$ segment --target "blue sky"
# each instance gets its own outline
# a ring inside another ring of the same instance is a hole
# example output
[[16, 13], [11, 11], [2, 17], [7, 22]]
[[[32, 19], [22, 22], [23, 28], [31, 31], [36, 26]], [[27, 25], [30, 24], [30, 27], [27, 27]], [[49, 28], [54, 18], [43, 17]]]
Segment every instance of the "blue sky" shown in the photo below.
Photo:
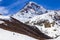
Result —
[[5, 15], [12, 14], [13, 14], [17, 12], [23, 8], [26, 4], [27, 3], [31, 1], [38, 3], [37, 4], [41, 5], [45, 8], [47, 9], [54, 10], [60, 9], [60, 0], [0, 0], [0, 13]]

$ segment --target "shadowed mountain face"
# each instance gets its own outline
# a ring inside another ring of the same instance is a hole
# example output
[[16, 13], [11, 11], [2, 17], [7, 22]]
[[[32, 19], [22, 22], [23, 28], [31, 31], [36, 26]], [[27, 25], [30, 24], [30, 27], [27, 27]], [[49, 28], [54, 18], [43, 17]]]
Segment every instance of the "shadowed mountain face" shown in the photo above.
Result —
[[0, 19], [1, 25], [0, 23], [0, 28], [11, 31], [23, 34], [33, 37], [39, 39], [43, 40], [46, 39], [50, 39], [50, 37], [42, 33], [39, 29], [34, 26], [31, 26], [24, 24], [17, 20], [11, 17], [11, 19], [10, 20]]

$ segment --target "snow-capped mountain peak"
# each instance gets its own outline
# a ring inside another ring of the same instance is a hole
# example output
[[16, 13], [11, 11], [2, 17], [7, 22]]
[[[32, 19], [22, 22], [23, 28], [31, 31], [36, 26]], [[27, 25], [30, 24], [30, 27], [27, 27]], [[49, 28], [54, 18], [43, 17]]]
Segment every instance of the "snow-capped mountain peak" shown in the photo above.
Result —
[[[20, 21], [25, 22], [32, 18], [32, 17], [43, 14], [46, 12], [46, 9], [34, 2], [31, 2], [27, 3], [25, 7], [17, 13], [14, 15], [12, 16], [15, 18], [19, 20]], [[23, 21], [23, 19], [24, 19], [24, 20]]]
[[[40, 13], [41, 14], [41, 13], [44, 13], [46, 10], [45, 8], [43, 8], [43, 6], [39, 5], [37, 3], [33, 2], [32, 1], [28, 3], [27, 3], [27, 5], [25, 6], [24, 9], [22, 9], [22, 11], [26, 11], [27, 12], [29, 10], [33, 12], [35, 11], [35, 13], [37, 12], [37, 13]], [[42, 12], [40, 13], [40, 12]], [[33, 11], [32, 10], [33, 10]]]

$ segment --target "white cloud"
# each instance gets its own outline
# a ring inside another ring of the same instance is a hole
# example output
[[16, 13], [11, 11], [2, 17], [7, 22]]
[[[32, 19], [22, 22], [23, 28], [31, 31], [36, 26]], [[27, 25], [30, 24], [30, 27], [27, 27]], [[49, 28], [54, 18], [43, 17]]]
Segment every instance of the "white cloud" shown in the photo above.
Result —
[[8, 10], [4, 7], [0, 7], [0, 14], [7, 14], [8, 12]]

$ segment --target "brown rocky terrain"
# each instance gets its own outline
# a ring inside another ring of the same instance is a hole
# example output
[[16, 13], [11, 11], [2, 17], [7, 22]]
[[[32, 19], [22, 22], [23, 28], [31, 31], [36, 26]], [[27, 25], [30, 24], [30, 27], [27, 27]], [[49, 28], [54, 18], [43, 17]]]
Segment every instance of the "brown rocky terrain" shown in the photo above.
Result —
[[50, 37], [42, 33], [38, 28], [34, 26], [30, 26], [23, 23], [11, 17], [11, 20], [8, 20], [0, 19], [0, 21], [3, 21], [5, 23], [0, 24], [0, 28], [2, 28], [2, 29], [11, 31], [23, 34], [36, 38], [40, 40], [50, 39]]

